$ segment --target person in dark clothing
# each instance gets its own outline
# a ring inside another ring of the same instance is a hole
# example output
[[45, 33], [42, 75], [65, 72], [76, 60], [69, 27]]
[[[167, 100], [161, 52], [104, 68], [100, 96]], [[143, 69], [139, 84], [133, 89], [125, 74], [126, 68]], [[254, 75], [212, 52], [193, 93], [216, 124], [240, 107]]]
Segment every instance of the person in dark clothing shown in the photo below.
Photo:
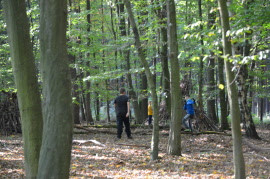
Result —
[[190, 120], [193, 119], [194, 115], [194, 109], [193, 104], [195, 103], [194, 100], [191, 99], [189, 95], [185, 95], [185, 99], [186, 101], [184, 105], [183, 109], [186, 110], [187, 113], [182, 120], [182, 124], [183, 124], [186, 130], [184, 131], [191, 131], [192, 129], [191, 123]]
[[129, 99], [126, 95], [126, 92], [124, 88], [120, 88], [119, 93], [120, 91], [120, 95], [114, 100], [114, 104], [116, 108], [117, 122], [117, 138], [120, 139], [123, 131], [123, 123], [125, 126], [125, 131], [128, 138], [128, 139], [132, 139], [130, 127], [129, 114], [130, 116], [130, 104]]

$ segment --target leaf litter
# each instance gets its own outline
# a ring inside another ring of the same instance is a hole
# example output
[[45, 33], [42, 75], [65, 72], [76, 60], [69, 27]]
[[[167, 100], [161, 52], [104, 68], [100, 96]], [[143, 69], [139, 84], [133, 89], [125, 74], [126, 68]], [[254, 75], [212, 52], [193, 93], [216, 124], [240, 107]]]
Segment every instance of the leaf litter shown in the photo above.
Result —
[[[145, 129], [136, 129], [136, 133], [131, 140], [126, 138], [123, 132], [122, 139], [117, 140], [115, 135], [106, 133], [74, 134], [74, 141], [72, 149], [72, 157], [70, 169], [70, 178], [75, 179], [86, 178], [107, 179], [121, 179], [136, 178], [140, 179], [151, 178], [169, 179], [173, 178], [216, 179], [221, 179], [234, 178], [234, 174], [232, 144], [232, 137], [223, 135], [209, 134], [196, 135], [182, 134], [182, 156], [174, 156], [166, 154], [168, 135], [164, 135], [167, 131], [161, 131], [159, 146], [159, 159], [155, 161], [150, 161], [151, 132], [145, 133]], [[258, 126], [257, 131], [259, 135], [263, 140], [243, 139], [243, 147], [246, 169], [246, 178], [251, 179], [270, 179], [270, 140], [269, 127], [262, 126]], [[23, 168], [23, 151], [21, 135], [13, 135], [11, 136], [0, 136], [0, 174], [1, 178], [24, 178], [25, 174]], [[113, 132], [117, 129], [109, 129]]]

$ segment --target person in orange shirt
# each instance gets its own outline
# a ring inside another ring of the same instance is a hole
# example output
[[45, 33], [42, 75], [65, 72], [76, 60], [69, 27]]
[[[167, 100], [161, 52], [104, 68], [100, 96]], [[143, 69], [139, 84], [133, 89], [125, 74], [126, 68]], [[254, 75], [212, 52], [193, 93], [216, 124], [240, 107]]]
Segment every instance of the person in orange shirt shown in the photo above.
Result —
[[153, 107], [152, 109], [152, 101], [149, 101], [148, 104], [148, 125], [151, 125], [152, 123]]

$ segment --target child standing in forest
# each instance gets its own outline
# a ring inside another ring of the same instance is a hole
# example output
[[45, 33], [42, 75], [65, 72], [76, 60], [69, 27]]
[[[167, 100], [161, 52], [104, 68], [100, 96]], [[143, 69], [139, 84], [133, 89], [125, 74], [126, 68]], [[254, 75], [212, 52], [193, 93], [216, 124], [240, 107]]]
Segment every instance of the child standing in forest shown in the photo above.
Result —
[[184, 131], [191, 131], [192, 127], [191, 125], [191, 121], [189, 120], [193, 119], [194, 115], [194, 109], [193, 104], [195, 103], [194, 100], [191, 99], [189, 95], [185, 95], [185, 99], [186, 101], [184, 105], [183, 109], [186, 110], [187, 113], [182, 120], [182, 124], [183, 124], [186, 130]]
[[152, 118], [153, 112], [152, 105], [152, 101], [149, 101], [148, 104], [148, 125], [151, 125], [152, 123]]

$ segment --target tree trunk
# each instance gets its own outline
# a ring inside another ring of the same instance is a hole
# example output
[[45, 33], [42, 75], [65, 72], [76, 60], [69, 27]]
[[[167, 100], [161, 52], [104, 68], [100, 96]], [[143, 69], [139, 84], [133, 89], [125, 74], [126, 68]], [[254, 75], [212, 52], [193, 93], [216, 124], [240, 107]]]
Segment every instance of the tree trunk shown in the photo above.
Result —
[[69, 178], [69, 173], [71, 154], [73, 127], [72, 99], [71, 96], [71, 80], [68, 59], [66, 40], [67, 12], [67, 1], [63, 0], [53, 1], [55, 0], [41, 0], [40, 3], [41, 10], [40, 25], [40, 38], [41, 60], [41, 71], [43, 82], [43, 112], [44, 127], [42, 145], [40, 156], [38, 174], [38, 178], [43, 179], [53, 178], [64, 179]]
[[[91, 95], [90, 91], [91, 85], [90, 81], [86, 81], [86, 85], [85, 100], [85, 105], [84, 107], [87, 124], [94, 124], [94, 120], [92, 115], [91, 106]], [[87, 31], [89, 34], [91, 31], [91, 17], [89, 12], [87, 15], [87, 22], [88, 26]], [[91, 9], [91, 7], [90, 0], [86, 0], [86, 10], [90, 11]], [[86, 65], [90, 70], [91, 68], [89, 59], [86, 63]], [[87, 70], [85, 74], [87, 78], [88, 77], [91, 75], [89, 70]], [[91, 40], [92, 39], [88, 38], [87, 44], [90, 48], [91, 41]], [[87, 53], [86, 56], [89, 57], [90, 57], [90, 53]]]
[[[252, 84], [253, 80], [254, 77], [249, 75], [248, 72], [248, 65], [243, 63], [240, 67], [237, 78], [238, 90], [238, 97], [240, 104], [240, 109], [242, 116], [244, 126], [246, 134], [247, 137], [256, 139], [260, 139], [260, 138], [257, 133], [256, 130], [251, 111], [252, 107], [252, 103], [249, 99], [248, 92], [249, 91]], [[251, 46], [249, 42], [249, 40], [245, 40], [244, 46], [241, 46], [241, 50], [240, 53], [244, 56], [242, 57], [246, 57], [250, 55], [250, 50]], [[250, 0], [245, 2], [245, 7], [247, 12], [249, 12], [249, 6], [253, 1], [254, 0]], [[246, 39], [249, 39], [252, 35], [252, 33], [245, 33], [244, 35]], [[254, 64], [255, 63], [251, 62], [251, 72], [254, 68]]]
[[[226, 76], [228, 95], [230, 107], [230, 114], [232, 122], [233, 149], [234, 169], [234, 177], [238, 179], [244, 179], [245, 177], [245, 164], [243, 155], [242, 144], [242, 135], [240, 125], [240, 113], [239, 106], [238, 102], [236, 85], [234, 81], [235, 76], [233, 72], [232, 71], [232, 63], [227, 59], [229, 58], [225, 58], [225, 62]], [[232, 50], [231, 43], [228, 36], [226, 36], [227, 31], [231, 30], [230, 29], [229, 18], [228, 11], [226, 3], [226, 0], [218, 0], [219, 7], [220, 9], [222, 28], [222, 35], [224, 51], [224, 56], [232, 56]]]
[[[148, 99], [147, 82], [147, 77], [145, 72], [144, 72], [140, 75], [141, 77], [141, 94], [142, 98], [140, 98], [140, 110], [141, 114], [140, 117], [137, 122], [139, 123], [137, 124], [141, 124], [148, 116]], [[153, 78], [154, 80], [154, 75]]]
[[[133, 86], [132, 81], [131, 73], [128, 73], [127, 76], [128, 85], [129, 95], [130, 100], [134, 110], [135, 119], [136, 123], [139, 123], [140, 116], [141, 113], [139, 107], [138, 98]], [[117, 4], [118, 8], [118, 15], [120, 19], [119, 28], [121, 35], [121, 36], [126, 37], [127, 35], [127, 33], [125, 25], [125, 19], [123, 15], [124, 13], [124, 5], [123, 1], [122, 1]], [[127, 69], [125, 70], [129, 71], [131, 67], [130, 62], [130, 51], [127, 49], [123, 49], [124, 59], [126, 59], [127, 67]]]
[[215, 72], [214, 68], [215, 64], [214, 59], [211, 55], [208, 60], [208, 64], [209, 64], [207, 72], [207, 91], [208, 95], [207, 104], [207, 116], [211, 119], [217, 123], [218, 123], [218, 120], [216, 115], [215, 102], [215, 83]]
[[[99, 94], [100, 93], [96, 92], [96, 102], [95, 100], [96, 104], [95, 108], [96, 106], [96, 121], [100, 121], [100, 101]], [[98, 86], [100, 85], [96, 84], [98, 90]]]
[[[207, 94], [208, 92], [207, 101], [207, 114], [209, 118], [213, 120], [216, 124], [219, 122], [217, 117], [216, 110], [216, 95], [215, 88], [216, 84], [215, 77], [215, 61], [214, 54], [211, 50], [210, 53], [210, 57], [208, 58], [207, 81]], [[215, 23], [216, 16], [214, 12], [209, 12], [208, 15], [208, 28], [209, 30], [214, 27], [213, 26]]]
[[[76, 124], [80, 124], [80, 117], [79, 115], [80, 111], [79, 100], [78, 83], [77, 85], [76, 80], [77, 76], [76, 67], [70, 67], [72, 83], [72, 97], [76, 100], [73, 100], [73, 113], [74, 123]], [[75, 56], [74, 56], [70, 54], [68, 55], [69, 61], [70, 64], [75, 64]]]
[[137, 27], [135, 21], [133, 13], [131, 9], [131, 5], [129, 0], [124, 0], [126, 6], [130, 21], [133, 31], [135, 40], [135, 44], [138, 52], [139, 57], [144, 68], [145, 68], [145, 72], [146, 74], [149, 87], [152, 94], [153, 105], [154, 117], [153, 133], [152, 137], [151, 146], [151, 160], [157, 160], [158, 158], [158, 154], [159, 134], [159, 123], [158, 106], [157, 95], [154, 82], [152, 73], [151, 72], [148, 64], [146, 60], [145, 55], [143, 51], [141, 42]]
[[18, 95], [18, 100], [22, 124], [23, 143], [24, 149], [24, 154], [26, 177], [29, 178], [36, 178], [38, 171], [38, 165], [40, 153], [40, 149], [42, 140], [42, 126], [43, 128], [41, 102], [37, 74], [35, 66], [35, 60], [33, 54], [30, 37], [28, 21], [26, 13], [25, 1], [23, 0], [12, 1], [8, 0], [4, 0], [4, 9], [10, 46], [10, 51], [11, 55], [13, 72]]
[[175, 5], [174, 0], [167, 0], [167, 16], [168, 38], [169, 56], [171, 63], [170, 62], [171, 70], [171, 97], [172, 95], [171, 102], [171, 121], [169, 139], [167, 148], [167, 152], [172, 155], [176, 155], [181, 156], [181, 122], [182, 110], [181, 108], [183, 104], [182, 103], [182, 97], [180, 89], [180, 76], [179, 71], [178, 52], [177, 33], [176, 18]]
[[167, 43], [168, 39], [167, 34], [166, 20], [167, 14], [166, 5], [161, 3], [160, 1], [156, 1], [157, 4], [158, 2], [160, 6], [162, 6], [160, 10], [159, 8], [156, 12], [159, 19], [161, 21], [160, 24], [161, 45], [160, 58], [162, 69], [162, 89], [163, 95], [162, 93], [163, 100], [165, 100], [166, 109], [168, 114], [170, 115], [171, 107], [171, 102], [170, 83], [170, 76], [168, 58], [168, 45]]
[[259, 139], [260, 139], [256, 131], [255, 124], [254, 124], [251, 112], [252, 103], [249, 101], [248, 96], [248, 92], [249, 84], [247, 84], [248, 74], [247, 75], [248, 71], [247, 66], [248, 65], [244, 64], [240, 67], [237, 79], [238, 85], [238, 97], [240, 104], [240, 109], [242, 116], [244, 127], [246, 131], [246, 136], [250, 138]]
[[[128, 73], [127, 76], [128, 85], [129, 89], [129, 97], [131, 101], [132, 105], [134, 109], [135, 120], [137, 124], [141, 124], [141, 119], [140, 121], [141, 116], [141, 112], [139, 108], [138, 98], [136, 93], [132, 84], [132, 78], [130, 73]], [[124, 54], [126, 55], [127, 66], [127, 70], [129, 70], [131, 68], [130, 65], [130, 55], [129, 51], [125, 50]]]
[[[218, 57], [218, 73], [219, 85], [222, 85], [220, 86], [219, 87], [219, 91], [220, 109], [220, 116], [221, 130], [227, 130], [229, 129], [229, 125], [227, 117], [227, 103], [225, 93], [225, 88], [224, 71], [224, 59], [220, 57]], [[223, 51], [223, 49], [220, 50]]]
[[[200, 57], [199, 67], [198, 78], [198, 100], [197, 98], [198, 109], [201, 111], [203, 111], [203, 96], [202, 98], [203, 92], [203, 60], [204, 48], [203, 35], [201, 35], [200, 40], [201, 48], [202, 46], [201, 53], [202, 53]], [[200, 21], [203, 21], [202, 16], [202, 0], [198, 0], [198, 8]], [[200, 25], [200, 29], [202, 32], [203, 28], [203, 25]]]

